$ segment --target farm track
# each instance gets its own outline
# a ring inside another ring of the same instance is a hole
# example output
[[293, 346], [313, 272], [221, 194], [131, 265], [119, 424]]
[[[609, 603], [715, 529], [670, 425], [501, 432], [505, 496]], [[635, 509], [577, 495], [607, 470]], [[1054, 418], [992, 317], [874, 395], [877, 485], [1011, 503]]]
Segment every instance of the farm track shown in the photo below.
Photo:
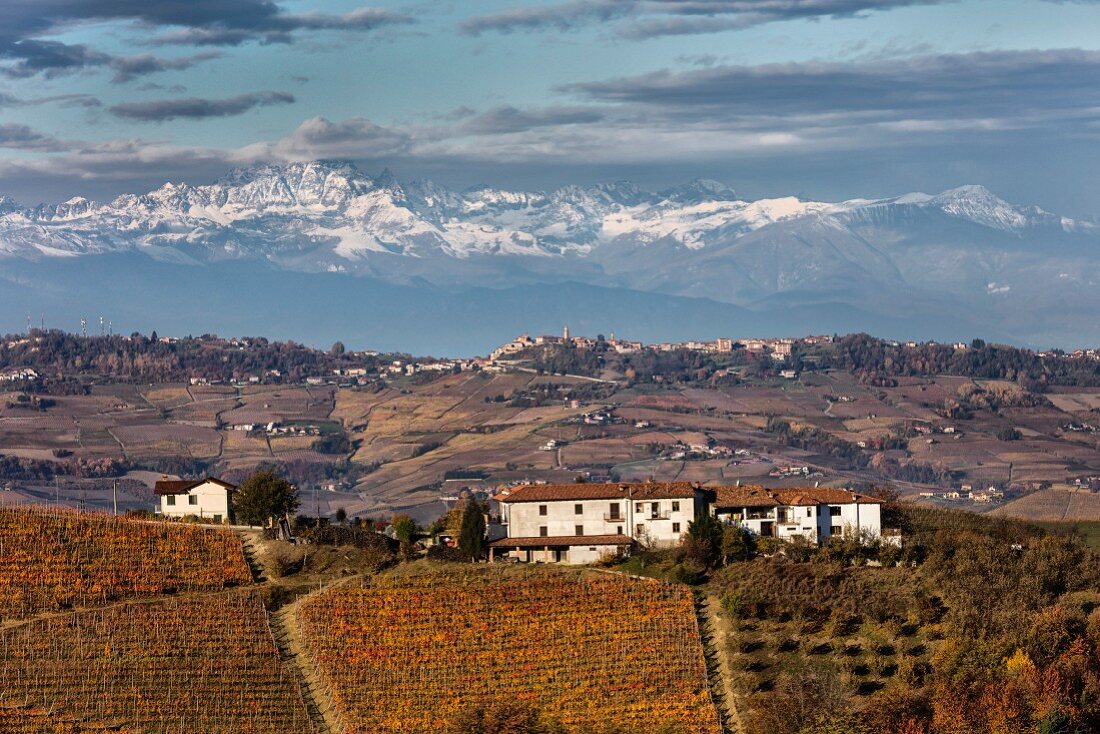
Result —
[[[315, 734], [338, 734], [346, 729], [339, 722], [336, 710], [316, 668], [306, 655], [296, 617], [298, 606], [308, 594], [268, 614], [268, 623], [273, 639], [281, 657], [294, 676], [310, 718]], [[256, 545], [254, 532], [239, 532], [245, 557], [257, 583], [263, 585], [269, 581], [261, 549]], [[351, 576], [329, 586], [339, 585], [361, 577]]]
[[341, 725], [336, 711], [317, 670], [309, 660], [305, 652], [297, 621], [297, 610], [300, 599], [268, 615], [269, 625], [276, 645], [282, 658], [294, 675], [300, 690], [314, 730], [318, 734], [338, 734], [345, 730]]
[[717, 596], [710, 594], [697, 598], [696, 609], [699, 622], [700, 637], [705, 654], [712, 695], [722, 723], [724, 734], [741, 734], [746, 730], [736, 705], [737, 695], [732, 683], [732, 664], [729, 655], [727, 642], [731, 633], [729, 622], [720, 613], [721, 606]]

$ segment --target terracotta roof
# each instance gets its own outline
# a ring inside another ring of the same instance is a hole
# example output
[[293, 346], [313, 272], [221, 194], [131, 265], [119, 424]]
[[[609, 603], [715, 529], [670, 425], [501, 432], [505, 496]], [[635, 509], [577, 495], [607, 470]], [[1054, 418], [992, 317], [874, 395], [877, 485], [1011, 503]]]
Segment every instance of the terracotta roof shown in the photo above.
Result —
[[735, 507], [808, 506], [823, 504], [882, 504], [881, 500], [842, 489], [814, 487], [794, 487], [769, 489], [755, 485], [738, 487], [718, 487], [713, 489], [715, 496], [714, 506], [721, 508], [726, 507]]
[[693, 498], [697, 488], [695, 484], [685, 482], [653, 483], [602, 483], [526, 485], [501, 492], [494, 498], [501, 502], [566, 501], [574, 500], [625, 499], [635, 500]]
[[592, 535], [590, 536], [561, 536], [539, 537], [524, 537], [506, 538], [491, 542], [490, 546], [496, 548], [534, 548], [593, 545], [632, 545], [632, 539], [624, 535]]
[[217, 484], [231, 491], [237, 490], [237, 486], [213, 477], [205, 477], [207, 478], [196, 480], [165, 480], [157, 481], [154, 486], [154, 492], [158, 495], [173, 495], [186, 494], [192, 489], [207, 483], [212, 483]]

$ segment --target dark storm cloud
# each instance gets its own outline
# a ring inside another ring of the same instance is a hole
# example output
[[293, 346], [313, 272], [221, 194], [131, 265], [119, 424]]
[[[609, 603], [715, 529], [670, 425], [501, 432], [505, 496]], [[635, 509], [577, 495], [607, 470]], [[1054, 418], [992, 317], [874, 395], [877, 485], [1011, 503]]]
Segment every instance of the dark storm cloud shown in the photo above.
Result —
[[668, 35], [708, 33], [787, 20], [851, 17], [865, 12], [917, 5], [938, 4], [947, 0], [592, 0], [588, 1], [579, 0], [559, 4], [519, 7], [470, 19], [460, 26], [464, 32], [473, 35], [494, 31], [499, 32], [551, 30], [567, 31], [594, 24], [612, 21], [628, 21], [617, 28], [620, 35], [637, 39]]
[[187, 67], [187, 61], [159, 59], [151, 57], [116, 57], [80, 44], [68, 44], [41, 37], [78, 24], [105, 21], [131, 22], [150, 29], [164, 29], [166, 33], [154, 39], [155, 43], [189, 45], [237, 45], [248, 41], [288, 42], [299, 32], [330, 30], [365, 32], [386, 25], [412, 22], [407, 16], [383, 9], [361, 8], [342, 14], [286, 12], [279, 4], [265, 0], [15, 0], [5, 4], [0, 33], [0, 58], [11, 62], [5, 71], [9, 76], [55, 75], [93, 67], [109, 66], [115, 69], [117, 79], [124, 80], [140, 74]]
[[292, 95], [280, 92], [256, 92], [220, 99], [187, 98], [125, 103], [112, 106], [108, 110], [115, 116], [126, 119], [145, 122], [161, 122], [178, 118], [197, 119], [232, 116], [240, 114], [257, 107], [292, 103], [296, 100]]

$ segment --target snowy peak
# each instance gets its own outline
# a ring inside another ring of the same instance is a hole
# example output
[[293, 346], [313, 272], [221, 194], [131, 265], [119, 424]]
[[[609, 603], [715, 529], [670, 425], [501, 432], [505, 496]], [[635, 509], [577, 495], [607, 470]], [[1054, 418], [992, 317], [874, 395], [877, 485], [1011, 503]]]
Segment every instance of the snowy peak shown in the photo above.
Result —
[[24, 211], [24, 208], [12, 198], [5, 195], [0, 195], [0, 216], [13, 213]]
[[1025, 213], [995, 195], [983, 186], [977, 185], [967, 185], [942, 192], [928, 201], [928, 205], [937, 207], [949, 215], [964, 219], [993, 228], [1008, 231], [1016, 231], [1029, 225], [1029, 218]]
[[281, 166], [270, 165], [236, 170], [209, 187], [199, 187], [208, 195], [212, 204], [254, 209], [278, 207], [338, 207], [344, 205], [353, 198], [366, 193], [375, 188], [375, 183], [352, 164], [343, 162], [315, 161]]
[[690, 182], [661, 192], [660, 196], [669, 202], [683, 204], [696, 204], [715, 201], [733, 201], [737, 199], [736, 193], [725, 185], [720, 182], [708, 179], [698, 178]]
[[388, 169], [373, 177], [344, 161], [311, 161], [236, 169], [212, 184], [167, 183], [145, 194], [126, 194], [105, 205], [77, 197], [60, 204], [25, 211], [8, 198], [0, 198], [0, 252], [56, 255], [133, 250], [171, 259], [262, 259], [296, 270], [347, 270], [385, 276], [391, 270], [403, 277], [408, 268], [392, 266], [394, 256], [420, 259], [445, 272], [445, 261], [501, 256], [540, 258], [537, 269], [551, 267], [567, 272], [607, 266], [609, 258], [657, 257], [686, 258], [695, 253], [722, 252], [758, 231], [781, 239], [805, 235], [875, 237], [888, 230], [900, 236], [943, 226], [943, 214], [967, 227], [976, 225], [1020, 238], [1032, 231], [1095, 236], [1096, 226], [1057, 218], [1039, 209], [1013, 206], [980, 186], [964, 186], [933, 195], [913, 193], [891, 199], [853, 200], [837, 203], [808, 201], [793, 196], [744, 201], [722, 182], [700, 179], [654, 194], [625, 181], [587, 186], [567, 185], [550, 192], [514, 190], [483, 186], [459, 192], [427, 180], [402, 185]]

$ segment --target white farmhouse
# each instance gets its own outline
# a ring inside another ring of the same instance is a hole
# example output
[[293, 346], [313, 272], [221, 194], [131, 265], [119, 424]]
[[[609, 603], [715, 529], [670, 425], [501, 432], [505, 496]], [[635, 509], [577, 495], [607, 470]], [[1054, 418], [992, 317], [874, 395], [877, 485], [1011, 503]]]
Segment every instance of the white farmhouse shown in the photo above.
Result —
[[881, 501], [872, 497], [834, 488], [801, 487], [774, 489], [766, 489], [760, 486], [715, 487], [710, 510], [717, 518], [743, 526], [759, 537], [774, 537], [785, 540], [800, 537], [810, 542], [821, 544], [833, 536], [876, 538], [882, 536], [881, 515]]
[[163, 480], [155, 482], [154, 491], [160, 501], [158, 511], [160, 516], [179, 518], [187, 516], [194, 516], [220, 522], [232, 518], [232, 495], [237, 490], [236, 486], [212, 477], [198, 480]]
[[627, 551], [636, 544], [646, 547], [669, 547], [678, 544], [688, 525], [704, 507], [704, 493], [697, 484], [681, 483], [639, 483], [528, 485], [505, 491], [495, 497], [501, 507], [501, 521], [508, 537], [490, 543], [490, 559], [509, 554], [523, 561], [534, 562], [541, 561], [579, 564], [595, 562], [607, 553]]

